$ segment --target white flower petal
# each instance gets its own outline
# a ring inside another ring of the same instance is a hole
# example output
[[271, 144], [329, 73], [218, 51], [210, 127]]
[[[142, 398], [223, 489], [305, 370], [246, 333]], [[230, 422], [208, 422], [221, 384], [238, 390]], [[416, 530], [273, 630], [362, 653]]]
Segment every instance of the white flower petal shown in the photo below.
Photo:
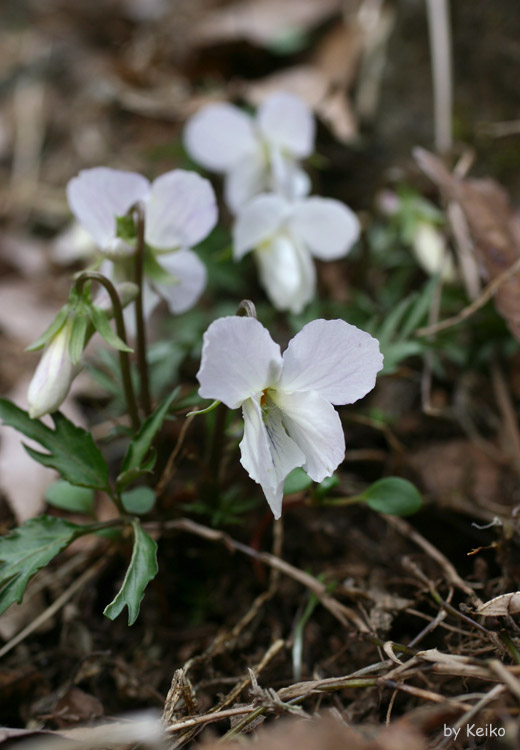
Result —
[[275, 518], [280, 518], [282, 507], [284, 480], [293, 469], [302, 465], [306, 456], [287, 434], [282, 424], [280, 410], [270, 407], [264, 423], [258, 397], [245, 400], [243, 406], [244, 428], [244, 436], [240, 444], [241, 456], [241, 463], [253, 480], [260, 484]]
[[193, 159], [208, 169], [219, 172], [226, 172], [239, 160], [257, 148], [258, 138], [251, 117], [236, 107], [226, 103], [216, 103], [203, 108], [188, 120], [183, 137], [185, 149]]
[[180, 247], [190, 247], [199, 243], [213, 228], [217, 222], [218, 214], [215, 195], [210, 182], [193, 172], [177, 169], [161, 175], [153, 182], [149, 199], [146, 208], [145, 238], [147, 243], [156, 249], [167, 251]]
[[311, 186], [311, 182], [309, 177], [305, 171], [298, 165], [292, 157], [286, 155], [278, 148], [269, 148], [269, 159], [271, 170], [270, 188], [274, 192], [282, 195], [290, 201], [305, 197], [310, 192]]
[[273, 305], [279, 310], [289, 310], [298, 315], [315, 294], [316, 278], [314, 264], [308, 251], [296, 241], [284, 234], [279, 234], [271, 241], [258, 248], [254, 253], [259, 271], [260, 279]]
[[247, 154], [247, 156], [236, 162], [226, 175], [224, 183], [224, 191], [226, 203], [233, 214], [237, 214], [251, 199], [269, 188], [269, 174], [268, 165], [265, 155], [259, 146], [256, 149]]
[[116, 217], [124, 216], [136, 201], [145, 199], [149, 191], [150, 186], [148, 180], [139, 174], [102, 167], [79, 171], [79, 175], [68, 182], [67, 189], [67, 196], [70, 208], [77, 219], [91, 235], [101, 250], [107, 249], [116, 237]]
[[218, 319], [212, 323], [204, 334], [201, 364], [197, 377], [200, 384], [199, 394], [204, 398], [218, 399], [231, 408], [236, 408], [249, 398], [277, 381], [280, 373], [282, 361], [279, 346], [272, 340], [268, 331], [259, 321], [253, 318], [231, 316]]
[[277, 145], [297, 158], [306, 158], [313, 152], [315, 133], [315, 120], [312, 112], [300, 98], [288, 93], [280, 92], [269, 97], [259, 108], [257, 116], [259, 128], [266, 141]]
[[305, 462], [302, 466], [312, 480], [319, 482], [331, 475], [344, 458], [345, 452], [345, 443], [343, 430], [339, 416], [333, 407], [325, 398], [315, 391], [288, 393], [278, 390], [273, 393], [273, 399], [282, 412], [282, 422], [288, 433], [305, 455]]
[[170, 284], [154, 282], [154, 286], [159, 295], [167, 302], [171, 314], [179, 314], [189, 309], [196, 303], [203, 292], [206, 285], [207, 275], [205, 265], [192, 250], [182, 249], [160, 257], [160, 265], [179, 282]]
[[295, 207], [289, 223], [292, 232], [306, 243], [313, 255], [322, 260], [332, 260], [345, 256], [357, 240], [360, 232], [359, 222], [355, 214], [344, 204], [336, 200], [317, 197], [312, 197], [298, 202]]
[[273, 194], [259, 195], [246, 205], [240, 212], [233, 228], [233, 237], [234, 259], [238, 260], [251, 250], [270, 239], [273, 234], [277, 232], [290, 211], [289, 204], [282, 197]]
[[352, 403], [364, 396], [374, 387], [377, 372], [382, 369], [383, 361], [378, 341], [367, 333], [341, 320], [332, 320], [328, 321], [319, 319], [307, 324], [291, 341], [283, 356], [283, 369], [278, 388], [287, 391], [304, 391], [315, 390], [333, 404], [345, 404]]

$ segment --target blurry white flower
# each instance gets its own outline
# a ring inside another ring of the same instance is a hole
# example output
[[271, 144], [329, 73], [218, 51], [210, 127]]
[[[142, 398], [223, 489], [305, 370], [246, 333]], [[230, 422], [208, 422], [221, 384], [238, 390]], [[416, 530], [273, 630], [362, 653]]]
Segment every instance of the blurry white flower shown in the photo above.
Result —
[[215, 196], [209, 181], [194, 173], [178, 169], [164, 174], [151, 183], [139, 174], [101, 167], [82, 171], [68, 183], [67, 192], [70, 207], [76, 218], [92, 237], [103, 255], [115, 264], [114, 269], [105, 264], [102, 271], [114, 280], [133, 279], [132, 267], [126, 260], [135, 253], [136, 239], [132, 221], [118, 228], [118, 220], [123, 219], [137, 202], [143, 202], [145, 222], [145, 241], [149, 249], [145, 261], [145, 273], [148, 278], [147, 287], [144, 292], [148, 300], [147, 306], [149, 313], [163, 297], [173, 313], [183, 312], [195, 304], [206, 284], [206, 267], [190, 248], [203, 240], [215, 226], [217, 219], [217, 208]]
[[72, 328], [72, 320], [68, 317], [64, 324], [48, 343], [36, 369], [28, 389], [28, 411], [31, 418], [37, 418], [57, 410], [65, 398], [76, 375], [80, 368], [74, 365], [69, 354], [69, 345]]
[[305, 198], [291, 203], [280, 196], [272, 194], [258, 196], [245, 206], [238, 216], [233, 231], [234, 259], [238, 260], [253, 249], [261, 281], [273, 305], [278, 309], [299, 313], [315, 294], [316, 276], [312, 256], [325, 261], [338, 259], [346, 255], [359, 237], [359, 223], [357, 217], [347, 206], [336, 200], [317, 197]]
[[276, 93], [268, 98], [259, 108], [254, 119], [240, 109], [227, 103], [212, 104], [203, 108], [188, 121], [184, 133], [184, 142], [186, 149], [192, 158], [208, 169], [225, 175], [225, 197], [230, 210], [235, 213], [253, 197], [263, 192], [276, 192], [290, 199], [306, 195], [310, 188], [310, 180], [298, 163], [312, 154], [314, 146], [315, 124], [313, 113], [301, 99], [289, 93]]
[[425, 272], [429, 275], [439, 274], [444, 281], [448, 282], [452, 282], [456, 280], [457, 274], [453, 258], [447, 246], [445, 238], [443, 234], [440, 230], [430, 223], [425, 221], [420, 221], [415, 228], [412, 240], [412, 247], [417, 260]]
[[294, 468], [301, 466], [313, 480], [319, 482], [332, 474], [344, 457], [345, 443], [341, 421], [333, 405], [352, 403], [367, 394], [375, 385], [376, 374], [382, 367], [383, 358], [377, 341], [368, 334], [341, 320], [316, 320], [308, 324], [292, 339], [282, 357], [279, 346], [272, 340], [268, 331], [256, 319], [232, 316], [220, 319], [211, 324], [204, 336], [201, 365], [197, 376], [200, 383], [199, 394], [205, 398], [218, 399], [232, 409], [242, 407], [244, 422], [244, 436], [240, 444], [242, 464], [253, 480], [260, 484], [275, 517], [281, 516], [284, 480]]

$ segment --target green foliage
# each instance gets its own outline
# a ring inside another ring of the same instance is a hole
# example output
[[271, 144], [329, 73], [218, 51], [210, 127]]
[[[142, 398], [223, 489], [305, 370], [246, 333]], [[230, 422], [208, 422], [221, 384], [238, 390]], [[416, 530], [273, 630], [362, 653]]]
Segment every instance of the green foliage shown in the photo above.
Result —
[[415, 513], [422, 507], [422, 500], [421, 495], [415, 486], [407, 480], [397, 477], [389, 477], [377, 481], [360, 495], [360, 500], [364, 501], [371, 509], [381, 513], [400, 516], [407, 516]]
[[39, 570], [50, 562], [57, 554], [71, 543], [75, 538], [90, 532], [90, 527], [73, 524], [62, 519], [46, 516], [41, 516], [28, 521], [7, 536], [0, 538], [0, 614], [15, 602], [21, 602], [26, 587], [31, 577]]
[[26, 351], [35, 351], [44, 347], [62, 328], [68, 316], [69, 308], [66, 304], [58, 313], [52, 322], [49, 326], [34, 343], [27, 347]]
[[126, 605], [128, 609], [128, 624], [132, 625], [138, 617], [141, 602], [147, 585], [154, 578], [158, 571], [157, 558], [157, 544], [142, 528], [138, 519], [134, 519], [132, 523], [134, 538], [133, 549], [130, 563], [120, 590], [112, 602], [105, 609], [103, 614], [113, 621], [123, 610]]
[[124, 508], [128, 513], [141, 515], [149, 512], [155, 504], [156, 498], [154, 491], [150, 488], [145, 486], [137, 487], [122, 493], [121, 498]]
[[148, 455], [154, 438], [160, 428], [173, 401], [177, 395], [179, 389], [175, 389], [143, 423], [141, 427], [128, 446], [117, 481], [117, 489], [121, 490], [140, 475], [152, 470], [155, 463], [155, 456], [151, 457]]
[[238, 487], [232, 487], [226, 491], [216, 494], [209, 500], [201, 500], [184, 505], [183, 508], [190, 513], [199, 515], [207, 518], [210, 525], [215, 528], [225, 526], [243, 524], [245, 515], [262, 503], [256, 495], [250, 498], [245, 498]]
[[408, 357], [421, 354], [430, 346], [427, 341], [414, 338], [415, 331], [426, 319], [433, 294], [438, 281], [434, 276], [425, 286], [421, 292], [414, 292], [403, 299], [385, 318], [382, 324], [374, 330], [374, 336], [379, 340], [384, 359], [383, 374], [390, 374], [394, 373], [402, 361]]
[[39, 443], [49, 453], [41, 453], [26, 445], [24, 446], [29, 455], [44, 466], [55, 469], [69, 484], [96, 489], [110, 491], [108, 480], [108, 468], [106, 462], [90, 434], [72, 423], [58, 411], [51, 415], [55, 426], [54, 431], [38, 420], [31, 419], [27, 413], [6, 399], [0, 399], [0, 418], [4, 424], [13, 427], [27, 437]]
[[116, 217], [116, 233], [119, 238], [132, 245], [135, 242], [137, 235], [134, 219], [130, 214], [120, 217]]
[[124, 341], [114, 332], [109, 322], [109, 319], [106, 313], [99, 307], [93, 304], [89, 308], [90, 319], [94, 327], [108, 344], [119, 351], [132, 352], [132, 348], [126, 345]]
[[46, 489], [45, 494], [45, 500], [53, 506], [67, 511], [91, 514], [93, 510], [94, 496], [93, 490], [88, 488], [75, 486], [63, 480], [57, 480]]
[[313, 482], [302, 468], [298, 467], [293, 469], [285, 479], [283, 491], [284, 495], [288, 495], [300, 492], [311, 486]]

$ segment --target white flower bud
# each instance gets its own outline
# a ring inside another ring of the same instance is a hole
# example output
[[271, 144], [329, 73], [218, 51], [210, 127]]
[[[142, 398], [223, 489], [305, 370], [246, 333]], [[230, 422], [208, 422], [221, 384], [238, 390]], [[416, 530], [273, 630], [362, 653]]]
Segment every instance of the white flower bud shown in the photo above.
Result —
[[426, 273], [430, 275], [440, 274], [443, 281], [449, 282], [453, 282], [457, 279], [456, 269], [452, 257], [449, 252], [444, 238], [440, 231], [428, 222], [423, 221], [418, 224], [414, 235], [412, 244], [414, 253], [418, 262]]
[[47, 345], [39, 362], [28, 389], [28, 410], [31, 418], [37, 418], [57, 410], [64, 400], [77, 373], [80, 368], [74, 366], [70, 358], [68, 350], [71, 332], [71, 322], [69, 318]]

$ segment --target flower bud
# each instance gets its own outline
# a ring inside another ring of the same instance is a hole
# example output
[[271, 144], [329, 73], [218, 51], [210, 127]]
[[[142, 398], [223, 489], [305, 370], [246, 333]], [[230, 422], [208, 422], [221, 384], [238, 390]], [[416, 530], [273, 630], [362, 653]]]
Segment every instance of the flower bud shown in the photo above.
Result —
[[455, 266], [443, 236], [437, 228], [428, 222], [422, 221], [417, 225], [412, 242], [413, 249], [417, 260], [425, 272], [430, 275], [440, 274], [441, 278], [446, 282], [454, 282], [457, 277]]
[[37, 418], [57, 410], [64, 400], [77, 373], [79, 368], [74, 366], [69, 355], [69, 344], [71, 333], [72, 323], [70, 317], [48, 343], [39, 362], [28, 389], [28, 410], [31, 418]]

